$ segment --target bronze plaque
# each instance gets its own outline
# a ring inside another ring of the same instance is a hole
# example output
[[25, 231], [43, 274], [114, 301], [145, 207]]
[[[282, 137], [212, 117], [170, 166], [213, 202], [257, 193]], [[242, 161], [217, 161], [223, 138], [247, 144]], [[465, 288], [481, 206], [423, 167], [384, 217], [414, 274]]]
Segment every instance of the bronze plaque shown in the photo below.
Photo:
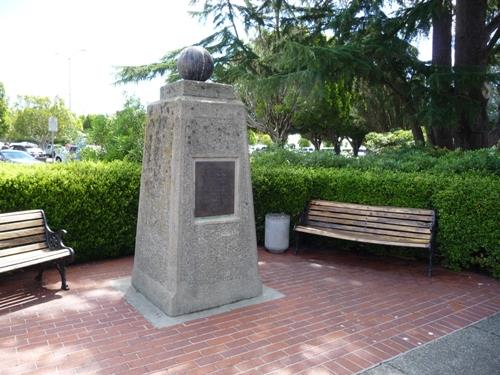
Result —
[[195, 204], [194, 217], [207, 217], [234, 214], [235, 190], [235, 161], [199, 161], [195, 163]]

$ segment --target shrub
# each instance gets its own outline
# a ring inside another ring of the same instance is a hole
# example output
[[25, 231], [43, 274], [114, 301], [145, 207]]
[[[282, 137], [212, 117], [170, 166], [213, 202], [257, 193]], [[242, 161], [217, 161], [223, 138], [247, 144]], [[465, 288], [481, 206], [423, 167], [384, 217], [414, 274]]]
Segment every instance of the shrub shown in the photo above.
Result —
[[69, 232], [64, 242], [75, 249], [77, 260], [82, 261], [132, 254], [134, 248], [140, 177], [140, 165], [122, 162], [100, 163], [81, 163], [57, 164], [25, 167], [5, 164], [0, 167], [0, 189], [2, 196], [0, 203], [0, 211], [5, 212], [40, 208], [45, 210], [48, 222], [52, 229], [65, 229]]
[[[363, 171], [350, 168], [315, 168], [261, 165], [257, 163], [252, 166], [252, 178], [257, 234], [261, 243], [263, 238], [265, 215], [272, 212], [283, 212], [291, 215], [293, 224], [310, 199], [322, 199], [365, 204], [435, 209], [438, 217], [437, 245], [438, 251], [447, 266], [457, 270], [477, 266], [500, 278], [500, 178], [493, 175], [481, 176], [474, 172], [455, 174], [433, 173], [406, 173], [376, 169]], [[68, 234], [65, 243], [75, 248], [78, 261], [98, 259], [132, 254], [134, 249], [140, 180], [140, 164], [121, 162], [102, 163], [80, 162], [76, 163], [24, 167], [4, 164], [0, 165], [0, 189], [2, 196], [0, 203], [0, 212], [40, 208], [45, 210], [49, 224], [54, 229], [67, 228]]]
[[377, 153], [382, 151], [388, 148], [396, 148], [406, 147], [410, 146], [414, 144], [414, 139], [411, 130], [403, 130], [399, 129], [391, 132], [381, 133], [372, 132], [367, 134], [365, 138], [365, 144], [368, 151]]
[[495, 277], [500, 277], [500, 198], [500, 178], [492, 176], [480, 177], [471, 173], [458, 176], [423, 173], [400, 173], [389, 171], [354, 171], [350, 169], [259, 167], [253, 167], [252, 174], [256, 223], [258, 239], [262, 242], [265, 214], [272, 212], [283, 212], [292, 216], [292, 222], [296, 222], [302, 210], [310, 199], [322, 199], [364, 204], [435, 209], [438, 217], [437, 245], [438, 251], [447, 266], [454, 269], [468, 268], [474, 265], [490, 271]]
[[485, 177], [467, 176], [467, 177], [450, 179], [444, 188], [435, 192], [433, 199], [433, 204], [438, 215], [438, 226], [437, 239], [438, 247], [445, 255], [445, 261], [448, 266], [454, 269], [468, 268], [472, 264], [492, 272], [495, 277], [500, 277], [500, 179], [495, 177]]
[[494, 148], [474, 151], [452, 151], [429, 149], [420, 149], [412, 147], [385, 151], [377, 155], [371, 155], [355, 158], [336, 155], [329, 151], [320, 151], [304, 154], [282, 149], [276, 149], [263, 153], [252, 154], [252, 165], [269, 167], [278, 166], [292, 166], [338, 168], [350, 168], [363, 171], [374, 170], [410, 172], [420, 172], [444, 174], [458, 174], [469, 173], [488, 174], [500, 176], [500, 152]]

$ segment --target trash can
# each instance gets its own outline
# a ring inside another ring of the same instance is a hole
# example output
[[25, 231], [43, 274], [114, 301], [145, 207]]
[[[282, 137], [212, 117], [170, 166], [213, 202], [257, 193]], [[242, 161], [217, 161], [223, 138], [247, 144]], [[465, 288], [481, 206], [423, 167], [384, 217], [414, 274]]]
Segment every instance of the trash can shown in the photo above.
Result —
[[289, 245], [290, 216], [282, 213], [272, 213], [265, 216], [265, 247], [269, 252], [274, 253], [283, 253], [288, 249]]

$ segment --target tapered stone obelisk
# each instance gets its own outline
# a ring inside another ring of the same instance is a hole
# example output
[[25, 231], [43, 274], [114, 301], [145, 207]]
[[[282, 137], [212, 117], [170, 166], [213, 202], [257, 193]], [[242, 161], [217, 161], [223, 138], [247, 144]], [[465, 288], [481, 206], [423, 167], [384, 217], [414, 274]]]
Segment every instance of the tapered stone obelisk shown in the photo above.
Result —
[[206, 50], [191, 46], [180, 55], [178, 69], [184, 79], [161, 88], [161, 100], [148, 106], [148, 124], [146, 129], [132, 285], [142, 294], [168, 315], [175, 316], [210, 308], [257, 296], [262, 293], [262, 285], [258, 274], [253, 202], [249, 167], [245, 107], [237, 98], [231, 86], [206, 82], [213, 70], [213, 60]]

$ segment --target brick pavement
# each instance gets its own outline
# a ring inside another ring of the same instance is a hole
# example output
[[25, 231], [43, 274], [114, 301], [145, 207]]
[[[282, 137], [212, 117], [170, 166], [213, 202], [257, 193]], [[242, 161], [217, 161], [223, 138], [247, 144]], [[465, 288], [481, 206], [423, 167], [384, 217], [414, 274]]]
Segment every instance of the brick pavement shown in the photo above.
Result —
[[263, 283], [285, 294], [284, 298], [162, 329], [155, 329], [125, 301], [122, 294], [110, 286], [110, 280], [131, 275], [132, 258], [76, 265], [68, 268], [69, 292], [60, 291], [58, 274], [52, 270], [45, 273], [43, 288], [33, 281], [33, 270], [0, 277], [0, 374], [226, 374], [351, 374], [370, 367], [408, 350], [469, 325], [500, 310], [500, 283], [486, 276], [470, 273], [454, 273], [437, 267], [432, 279], [425, 277], [426, 265], [419, 262], [318, 250], [306, 252], [297, 257], [291, 254], [273, 255], [259, 250], [259, 266]]

